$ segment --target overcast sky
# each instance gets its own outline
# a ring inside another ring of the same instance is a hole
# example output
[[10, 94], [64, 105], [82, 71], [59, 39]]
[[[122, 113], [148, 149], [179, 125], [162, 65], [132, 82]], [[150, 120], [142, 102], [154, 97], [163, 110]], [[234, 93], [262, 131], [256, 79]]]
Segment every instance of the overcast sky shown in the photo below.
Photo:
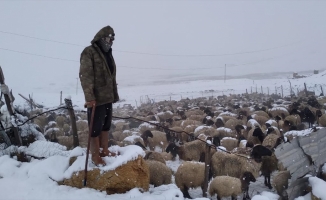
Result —
[[[72, 0], [52, 1], [32, 1], [0, 0], [0, 64], [4, 71], [7, 83], [14, 85], [18, 81], [31, 91], [40, 87], [59, 88], [51, 86], [58, 86], [64, 90], [75, 88], [78, 75], [80, 54], [84, 47], [88, 45], [98, 30], [107, 25], [113, 26], [116, 34], [113, 49], [117, 67], [118, 82], [121, 86], [143, 81], [149, 76], [159, 79], [167, 79], [171, 76], [189, 77], [194, 76], [224, 76], [224, 65], [227, 64], [227, 75], [238, 75], [252, 73], [280, 71], [298, 71], [310, 69], [321, 69], [326, 67], [326, 1], [182, 1], [123, 1], [76, 1]], [[49, 42], [45, 40], [57, 41], [62, 43]], [[52, 57], [57, 59], [45, 58]]]

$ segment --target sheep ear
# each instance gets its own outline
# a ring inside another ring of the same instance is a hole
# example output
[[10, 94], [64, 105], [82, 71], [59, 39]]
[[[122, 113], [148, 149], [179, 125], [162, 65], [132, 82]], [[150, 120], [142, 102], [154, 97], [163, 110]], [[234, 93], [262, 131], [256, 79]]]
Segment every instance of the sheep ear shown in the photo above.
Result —
[[253, 147], [252, 152], [257, 153], [254, 155], [265, 156], [270, 156], [272, 155], [272, 151], [266, 147], [261, 145], [257, 145]]

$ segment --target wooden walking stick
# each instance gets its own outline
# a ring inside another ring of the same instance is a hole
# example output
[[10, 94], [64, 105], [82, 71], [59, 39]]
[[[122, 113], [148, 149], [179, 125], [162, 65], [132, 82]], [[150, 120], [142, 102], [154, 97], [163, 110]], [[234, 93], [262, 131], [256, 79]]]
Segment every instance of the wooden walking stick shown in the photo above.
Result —
[[90, 120], [89, 132], [88, 143], [87, 148], [86, 159], [85, 164], [84, 179], [84, 188], [86, 185], [87, 179], [87, 175], [88, 159], [89, 155], [90, 141], [92, 131], [93, 127], [93, 123], [95, 111], [96, 106], [95, 103], [92, 106], [91, 121]]

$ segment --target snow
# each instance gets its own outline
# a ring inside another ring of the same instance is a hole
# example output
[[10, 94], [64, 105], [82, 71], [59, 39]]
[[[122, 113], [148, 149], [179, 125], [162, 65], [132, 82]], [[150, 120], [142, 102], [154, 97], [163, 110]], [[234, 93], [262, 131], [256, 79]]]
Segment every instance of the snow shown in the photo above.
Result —
[[326, 195], [325, 191], [326, 187], [326, 182], [316, 177], [309, 177], [309, 183], [312, 187], [312, 193], [317, 197], [323, 199], [321, 200], [326, 200]]
[[[65, 178], [69, 177], [75, 172], [84, 169], [86, 154], [86, 149], [78, 147], [68, 152], [64, 146], [58, 144], [45, 141], [41, 136], [40, 139], [29, 146], [19, 148], [11, 146], [5, 150], [0, 150], [0, 184], [1, 192], [0, 199], [11, 200], [23, 199], [28, 200], [48, 199], [53, 200], [82, 200], [95, 199], [100, 200], [105, 199], [126, 200], [124, 199], [143, 200], [149, 200], [153, 199], [160, 200], [173, 200], [184, 199], [182, 194], [175, 184], [165, 185], [158, 187], [151, 186], [148, 192], [141, 192], [137, 187], [124, 194], [107, 195], [106, 192], [100, 192], [96, 190], [87, 188], [78, 189], [71, 187], [60, 185], [56, 182]], [[273, 88], [283, 86], [284, 95], [289, 95], [290, 91], [287, 77], [282, 79], [255, 80], [255, 85], [252, 85], [253, 81], [249, 79], [237, 79], [227, 80], [225, 84], [223, 80], [208, 80], [186, 81], [175, 83], [164, 83], [158, 84], [157, 80], [144, 80], [147, 81], [154, 81], [147, 84], [127, 86], [119, 86], [119, 94], [121, 99], [125, 99], [125, 101], [115, 104], [115, 107], [129, 104], [136, 106], [135, 99], [147, 95], [156, 102], [162, 100], [167, 100], [171, 97], [172, 100], [180, 100], [180, 95], [184, 98], [197, 98], [203, 95], [203, 91], [218, 87], [218, 91], [215, 89], [214, 96], [221, 95], [226, 92], [234, 94], [245, 93], [246, 89], [258, 85]], [[114, 169], [130, 160], [136, 159], [139, 156], [144, 156], [144, 151], [139, 147], [134, 145], [123, 147], [116, 146], [110, 147], [111, 151], [121, 153], [116, 158], [110, 157], [105, 157], [106, 166], [99, 168], [102, 170], [109, 170]], [[250, 194], [253, 200], [274, 200], [278, 198], [274, 190], [270, 190], [263, 185], [263, 177], [259, 177], [256, 183], [251, 184]], [[324, 85], [325, 80], [322, 75], [323, 73], [300, 79], [291, 79], [292, 86], [302, 89], [304, 84], [303, 83], [307, 84], [308, 90], [314, 89], [319, 90], [319, 85]], [[57, 99], [58, 93], [50, 93], [46, 87], [44, 91], [40, 90], [33, 93], [34, 99], [47, 107], [51, 107], [55, 108], [59, 106]], [[326, 200], [324, 188], [326, 188], [325, 182], [315, 177], [310, 177], [309, 181], [313, 189], [313, 193]], [[32, 158], [30, 163], [22, 163], [9, 156], [10, 153], [15, 151], [24, 152], [35, 157], [44, 158], [40, 160]], [[74, 110], [83, 110], [84, 98], [83, 93], [69, 95], [74, 105]], [[174, 173], [182, 162], [178, 157], [173, 161], [166, 161], [167, 165]], [[209, 198], [203, 198], [201, 192], [200, 188], [190, 189], [190, 195], [198, 200], [206, 200]], [[285, 133], [299, 136], [303, 136], [311, 133], [313, 129], [308, 129], [304, 131], [292, 131]], [[69, 158], [77, 156], [76, 161], [68, 168]], [[15, 103], [22, 107], [26, 106], [21, 99], [16, 99]], [[6, 116], [7, 111], [4, 105], [1, 109], [2, 116]], [[149, 128], [156, 128], [148, 123], [142, 123], [140, 127], [145, 126]], [[305, 196], [297, 198], [297, 200], [309, 200], [309, 194]], [[88, 165], [88, 171], [95, 167], [89, 160]], [[1, 120], [9, 123], [11, 121], [5, 117], [1, 117]], [[236, 115], [229, 112], [224, 112], [219, 115]], [[223, 130], [230, 131], [230, 129], [222, 128], [216, 130]], [[326, 164], [322, 169], [326, 172]], [[278, 106], [278, 110], [285, 108]], [[116, 123], [121, 120], [113, 120]], [[5, 122], [3, 126], [8, 127]], [[30, 126], [25, 129], [32, 129]], [[58, 88], [59, 92], [63, 89]], [[211, 96], [212, 92], [207, 95]]]

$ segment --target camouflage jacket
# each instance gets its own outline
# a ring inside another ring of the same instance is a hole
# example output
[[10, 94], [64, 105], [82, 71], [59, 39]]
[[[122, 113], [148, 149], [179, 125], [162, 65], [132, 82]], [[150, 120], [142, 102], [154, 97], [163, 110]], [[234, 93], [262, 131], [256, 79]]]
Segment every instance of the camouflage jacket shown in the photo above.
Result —
[[116, 66], [112, 54], [110, 55], [114, 66], [113, 73], [111, 74], [109, 67], [105, 58], [99, 46], [95, 42], [111, 33], [113, 33], [113, 29], [109, 26], [103, 28], [95, 35], [93, 40], [91, 41], [91, 45], [85, 48], [81, 54], [80, 61], [80, 68], [79, 75], [81, 83], [84, 93], [86, 102], [90, 101], [95, 100], [97, 105], [102, 105], [108, 103], [114, 103], [119, 100], [119, 97], [117, 89], [116, 76]]

